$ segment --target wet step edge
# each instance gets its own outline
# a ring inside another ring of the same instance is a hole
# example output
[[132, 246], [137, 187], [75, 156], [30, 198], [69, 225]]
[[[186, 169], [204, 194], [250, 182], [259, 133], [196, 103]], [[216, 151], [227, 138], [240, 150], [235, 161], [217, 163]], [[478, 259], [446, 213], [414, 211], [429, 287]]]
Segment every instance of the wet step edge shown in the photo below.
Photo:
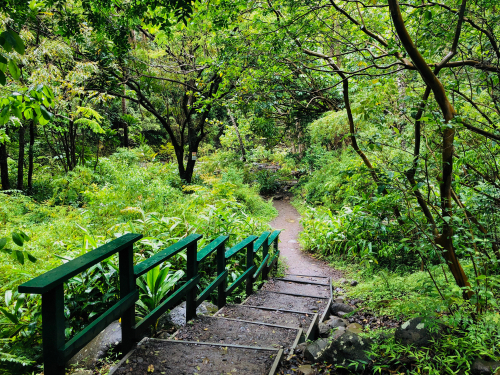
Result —
[[[167, 375], [177, 375], [183, 373], [195, 373], [199, 371], [200, 375], [218, 375], [222, 373], [232, 373], [235, 369], [237, 374], [246, 375], [263, 374], [274, 375], [283, 357], [284, 349], [228, 344], [220, 344], [205, 342], [179, 341], [171, 340], [144, 338], [137, 346], [123, 357], [121, 361], [110, 370], [109, 375], [139, 374], [148, 373], [152, 364], [154, 373], [163, 373]], [[173, 366], [172, 356], [177, 351], [178, 357], [182, 362], [180, 367]], [[190, 354], [193, 358], [193, 362], [189, 363], [186, 359]], [[149, 357], [144, 361], [146, 350], [150, 350]], [[206, 365], [214, 364], [218, 360], [219, 366], [215, 367]], [[163, 360], [160, 352], [163, 352], [167, 359]], [[200, 356], [204, 356], [200, 364]], [[181, 355], [184, 350], [185, 355]]]
[[275, 324], [270, 324], [237, 319], [228, 318], [217, 316], [213, 317], [201, 316], [191, 323], [179, 329], [172, 338], [179, 341], [192, 341], [211, 342], [219, 344], [245, 345], [263, 347], [283, 347], [292, 351], [298, 343], [296, 338], [301, 336], [303, 331], [301, 328], [293, 328]]
[[214, 316], [217, 316], [229, 319], [237, 319], [243, 321], [256, 322], [260, 323], [276, 325], [289, 328], [302, 329], [304, 334], [303, 341], [312, 338], [310, 333], [314, 333], [315, 326], [318, 322], [319, 316], [317, 313], [288, 311], [247, 305], [227, 305], [216, 313]]

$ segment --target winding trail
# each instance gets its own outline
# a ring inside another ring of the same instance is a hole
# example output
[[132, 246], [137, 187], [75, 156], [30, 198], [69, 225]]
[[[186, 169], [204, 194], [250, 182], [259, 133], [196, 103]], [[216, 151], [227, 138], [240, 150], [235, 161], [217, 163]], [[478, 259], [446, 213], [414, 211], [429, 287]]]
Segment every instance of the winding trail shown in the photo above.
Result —
[[280, 242], [279, 246], [281, 255], [285, 258], [288, 266], [287, 274], [327, 276], [333, 279], [337, 279], [342, 277], [341, 272], [332, 268], [325, 262], [315, 259], [300, 249], [300, 245], [298, 241], [298, 237], [303, 228], [300, 222], [300, 215], [288, 200], [279, 200], [273, 202], [274, 207], [278, 210], [279, 214], [270, 224], [273, 229], [279, 229], [283, 230], [280, 235]]

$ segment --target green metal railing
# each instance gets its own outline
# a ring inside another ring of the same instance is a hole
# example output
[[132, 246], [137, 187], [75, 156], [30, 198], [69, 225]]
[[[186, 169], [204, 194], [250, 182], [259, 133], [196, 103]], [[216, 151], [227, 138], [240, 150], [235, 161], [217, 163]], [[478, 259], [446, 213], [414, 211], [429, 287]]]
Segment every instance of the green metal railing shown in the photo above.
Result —
[[[44, 374], [49, 375], [64, 375], [66, 362], [87, 344], [112, 322], [121, 317], [122, 349], [125, 353], [132, 348], [134, 342], [139, 341], [160, 316], [175, 306], [185, 297], [186, 301], [186, 322], [196, 317], [196, 308], [218, 288], [217, 303], [220, 310], [226, 303], [226, 298], [240, 285], [246, 280], [246, 295], [252, 294], [254, 283], [262, 272], [262, 280], [268, 279], [268, 274], [279, 258], [278, 241], [280, 231], [262, 233], [261, 237], [251, 236], [226, 251], [225, 246], [228, 236], [220, 236], [198, 252], [198, 242], [203, 236], [196, 234], [192, 234], [134, 266], [133, 261], [133, 244], [142, 238], [142, 234], [127, 234], [56, 268], [19, 286], [19, 293], [42, 294], [42, 333], [44, 364]], [[118, 252], [119, 265], [120, 298], [118, 302], [69, 341], [65, 342], [64, 289], [64, 282]], [[136, 323], [135, 312], [135, 302], [140, 298], [136, 285], [136, 279], [183, 250], [187, 253], [186, 276], [187, 280], [183, 285], [140, 321]], [[196, 293], [200, 278], [197, 265], [216, 251], [217, 277], [198, 296]], [[231, 285], [227, 286], [227, 277], [226, 260], [246, 248], [246, 270]], [[254, 255], [262, 248], [262, 261], [257, 267], [254, 263]], [[269, 249], [274, 246], [273, 256], [271, 259]]]

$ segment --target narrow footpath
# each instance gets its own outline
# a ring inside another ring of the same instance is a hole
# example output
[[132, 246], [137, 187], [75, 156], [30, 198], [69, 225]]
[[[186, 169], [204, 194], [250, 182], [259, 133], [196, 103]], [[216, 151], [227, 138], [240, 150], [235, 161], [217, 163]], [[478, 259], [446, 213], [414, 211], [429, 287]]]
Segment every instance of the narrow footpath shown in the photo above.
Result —
[[297, 346], [304, 341], [317, 339], [318, 333], [318, 324], [329, 318], [332, 301], [332, 279], [339, 277], [339, 273], [329, 267], [324, 263], [309, 256], [299, 249], [298, 236], [302, 228], [299, 214], [287, 200], [273, 202], [280, 214], [270, 225], [275, 229], [281, 229], [279, 249], [281, 258], [288, 266], [285, 277], [270, 280], [258, 291], [251, 294], [242, 304], [226, 305], [213, 316], [201, 316], [181, 328], [168, 339], [145, 338], [138, 344], [136, 349], [127, 354], [122, 360], [110, 373], [114, 375], [147, 375], [154, 373], [169, 375], [218, 375], [222, 374], [257, 375], [272, 375], [284, 372], [279, 368], [283, 362], [297, 352]]
[[274, 207], [278, 210], [279, 214], [270, 224], [272, 228], [282, 230], [280, 237], [280, 244], [279, 244], [281, 260], [286, 260], [288, 267], [286, 273], [293, 274], [315, 275], [331, 277], [333, 279], [341, 278], [341, 273], [328, 266], [325, 262], [320, 261], [301, 251], [298, 239], [299, 235], [303, 228], [300, 222], [300, 215], [288, 200], [279, 200], [273, 202]]

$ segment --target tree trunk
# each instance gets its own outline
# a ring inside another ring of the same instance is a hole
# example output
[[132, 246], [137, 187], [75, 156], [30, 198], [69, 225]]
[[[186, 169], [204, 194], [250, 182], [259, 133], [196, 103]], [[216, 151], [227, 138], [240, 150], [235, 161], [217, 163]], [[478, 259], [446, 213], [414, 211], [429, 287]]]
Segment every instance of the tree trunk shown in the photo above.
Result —
[[25, 147], [24, 140], [25, 132], [25, 128], [24, 126], [20, 126], [19, 131], [19, 149], [18, 156], [17, 185], [17, 189], [22, 191], [24, 187], [24, 163]]
[[2, 190], [10, 190], [10, 184], [8, 170], [8, 165], [7, 158], [8, 160], [7, 147], [6, 142], [4, 143], [0, 143], [0, 175], [2, 187]]
[[35, 134], [35, 130], [34, 121], [33, 119], [30, 123], [30, 133], [28, 156], [28, 190], [31, 191], [33, 187], [33, 182], [32, 177], [33, 179], [34, 161], [34, 150]]
[[85, 130], [86, 129], [82, 128], [82, 139], [81, 156], [81, 165], [84, 166], [85, 164]]
[[245, 162], [246, 162], [246, 154], [243, 142], [239, 131], [238, 126], [230, 110], [228, 108], [228, 114], [233, 124], [233, 126], [237, 135], [239, 142], [242, 155], [242, 156], [241, 160]]
[[77, 127], [74, 123], [72, 119], [69, 124], [70, 134], [70, 140], [69, 138], [70, 146], [70, 159], [71, 163], [68, 163], [68, 167], [69, 171], [71, 171], [75, 168], [77, 164], [76, 147], [76, 139]]
[[[125, 121], [123, 121], [123, 128], [124, 132], [123, 141], [123, 147], [129, 147], [129, 127], [127, 122]], [[122, 115], [124, 115], [127, 113], [126, 108], [126, 98], [122, 97], [121, 103], [122, 107]], [[124, 96], [125, 94], [125, 85], [123, 90]]]
[[[446, 260], [451, 273], [453, 274], [456, 284], [463, 289], [463, 295], [466, 300], [472, 295], [467, 277], [454, 250], [453, 241], [453, 228], [451, 224], [452, 220], [451, 188], [453, 167], [453, 146], [455, 131], [454, 127], [446, 127], [442, 132], [442, 174], [440, 184], [441, 207], [442, 215], [444, 219], [442, 233], [435, 236], [435, 241], [443, 250], [443, 255]], [[449, 101], [443, 85], [436, 75], [427, 63], [413, 42], [405, 26], [400, 9], [398, 0], [388, 0], [389, 8], [396, 32], [402, 44], [421, 76], [423, 80], [432, 91], [435, 99], [442, 112], [446, 125], [455, 117], [455, 109]], [[451, 52], [447, 56], [448, 60], [453, 57], [457, 47], [464, 13], [465, 11], [466, 0], [462, 0], [458, 24]], [[446, 57], [441, 64], [441, 65], [446, 61]]]
[[[307, 54], [325, 59], [329, 64], [333, 71], [334, 71], [342, 78], [343, 95], [346, 113], [348, 118], [351, 146], [362, 160], [365, 165], [369, 170], [373, 180], [378, 185], [380, 185], [380, 180], [375, 169], [364, 152], [360, 148], [357, 142], [356, 135], [356, 130], [350, 105], [349, 88], [349, 83], [348, 78], [335, 63], [332, 58], [317, 52], [305, 49], [302, 50]], [[393, 210], [395, 217], [400, 225], [404, 224], [401, 214], [398, 207], [394, 205]], [[384, 185], [382, 192], [384, 196], [388, 195], [388, 191]]]

